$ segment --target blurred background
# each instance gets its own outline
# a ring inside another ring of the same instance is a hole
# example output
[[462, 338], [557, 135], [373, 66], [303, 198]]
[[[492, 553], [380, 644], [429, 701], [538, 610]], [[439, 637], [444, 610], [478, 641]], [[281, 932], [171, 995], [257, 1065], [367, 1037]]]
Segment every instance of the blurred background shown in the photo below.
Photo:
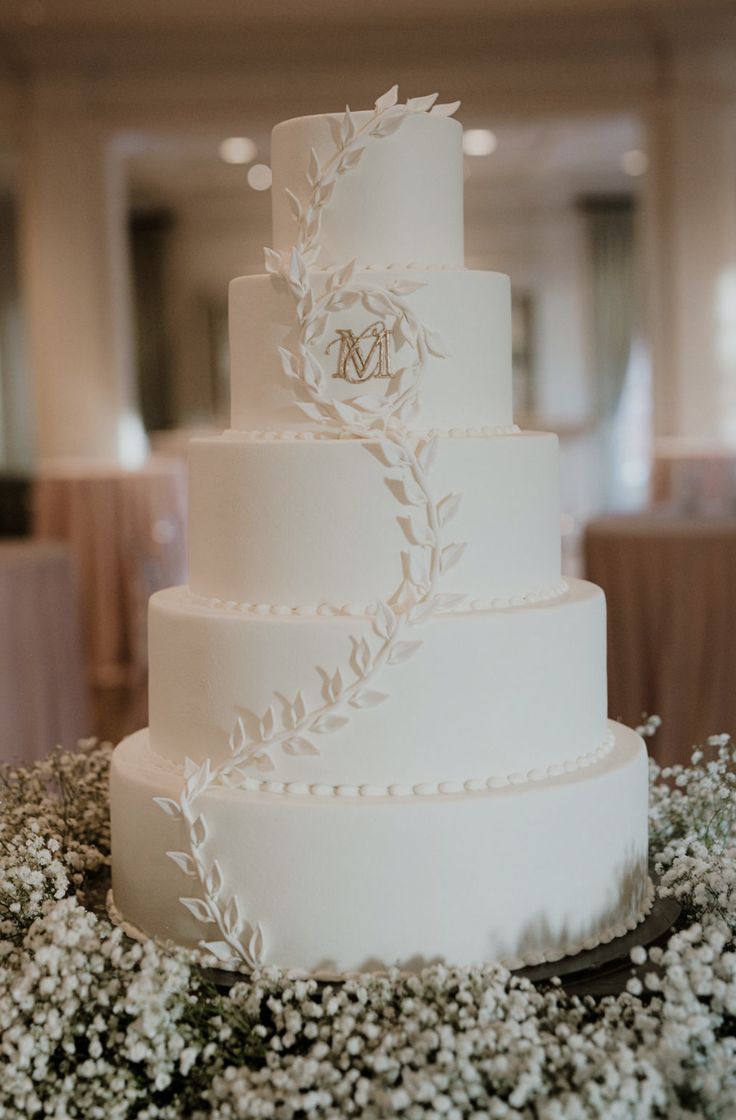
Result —
[[439, 90], [442, 100], [463, 99], [467, 264], [510, 274], [514, 301], [514, 390], [518, 423], [559, 433], [562, 453], [563, 553], [566, 573], [591, 575], [609, 594], [612, 714], [631, 722], [663, 706], [662, 752], [669, 757], [736, 719], [733, 645], [736, 621], [736, 6], [732, 0], [377, 0], [369, 5], [328, 0], [5, 0], [0, 9], [0, 535], [0, 754], [81, 732], [115, 736], [145, 721], [145, 602], [152, 589], [185, 580], [186, 484], [184, 449], [191, 432], [228, 426], [227, 283], [233, 276], [262, 271], [262, 247], [270, 242], [269, 129], [289, 116], [367, 106], [396, 80], [403, 97]]

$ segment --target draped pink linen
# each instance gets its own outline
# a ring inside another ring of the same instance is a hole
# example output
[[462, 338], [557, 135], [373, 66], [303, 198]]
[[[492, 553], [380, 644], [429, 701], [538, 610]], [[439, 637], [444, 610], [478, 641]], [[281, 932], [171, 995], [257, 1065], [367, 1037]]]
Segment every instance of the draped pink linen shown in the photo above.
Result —
[[77, 581], [70, 550], [63, 545], [29, 540], [0, 541], [0, 760], [28, 762], [45, 756], [56, 743], [71, 747], [90, 730], [84, 675]]
[[659, 715], [664, 722], [651, 744], [652, 752], [660, 762], [687, 761], [691, 747], [712, 734], [726, 732], [736, 735], [736, 518], [681, 518], [644, 514], [601, 518], [588, 524], [584, 544], [586, 576], [605, 590], [608, 608], [609, 714], [632, 726], [640, 721], [643, 713]]
[[186, 582], [186, 464], [178, 459], [151, 459], [139, 471], [85, 464], [45, 469], [34, 488], [34, 525], [36, 536], [67, 541], [72, 549], [79, 567], [85, 658], [92, 683], [100, 688], [139, 684], [147, 668], [146, 618], [148, 597], [160, 588]]

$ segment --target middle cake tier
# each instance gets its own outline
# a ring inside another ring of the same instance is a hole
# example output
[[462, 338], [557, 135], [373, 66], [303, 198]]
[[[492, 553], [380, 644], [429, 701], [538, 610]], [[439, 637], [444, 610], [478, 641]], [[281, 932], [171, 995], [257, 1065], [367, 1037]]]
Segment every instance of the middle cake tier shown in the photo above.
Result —
[[150, 741], [154, 753], [181, 767], [185, 758], [220, 761], [230, 756], [228, 740], [240, 719], [251, 744], [265, 743], [266, 765], [247, 767], [253, 779], [295, 784], [285, 792], [322, 792], [325, 785], [347, 791], [435, 793], [537, 779], [584, 765], [606, 748], [605, 605], [602, 592], [591, 584], [571, 580], [567, 593], [547, 602], [498, 610], [440, 614], [413, 625], [401, 621], [394, 632], [383, 615], [356, 617], [255, 616], [232, 608], [201, 605], [183, 588], [161, 591], [151, 598], [149, 620], [150, 684]]
[[189, 586], [195, 596], [265, 613], [315, 612], [322, 606], [361, 615], [377, 600], [400, 601], [408, 579], [420, 586], [431, 569], [433, 552], [464, 545], [456, 564], [442, 573], [440, 591], [465, 596], [464, 606], [480, 609], [540, 601], [561, 593], [557, 438], [544, 432], [482, 437], [438, 436], [431, 465], [426, 462], [427, 441], [415, 437], [408, 443], [412, 462], [391, 470], [377, 441], [353, 439], [254, 439], [236, 433], [192, 442], [190, 456]]

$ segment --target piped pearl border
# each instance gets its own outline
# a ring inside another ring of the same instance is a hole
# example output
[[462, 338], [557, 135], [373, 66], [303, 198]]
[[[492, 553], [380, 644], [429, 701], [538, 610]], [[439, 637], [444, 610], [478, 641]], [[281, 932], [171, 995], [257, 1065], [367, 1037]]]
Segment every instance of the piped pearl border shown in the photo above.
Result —
[[[256, 617], [350, 617], [361, 618], [372, 617], [375, 613], [375, 604], [350, 603], [339, 606], [327, 603], [300, 605], [240, 602], [213, 597], [202, 596], [188, 590], [189, 597], [196, 605]], [[511, 596], [503, 596], [485, 600], [472, 600], [457, 610], [441, 612], [446, 615], [493, 611], [534, 605], [556, 599], [566, 594], [569, 589], [567, 582], [563, 579], [545, 588]]]
[[[628, 917], [606, 927], [601, 931], [578, 941], [568, 941], [564, 945], [543, 951], [530, 951], [518, 957], [505, 958], [498, 962], [507, 969], [514, 970], [559, 961], [608, 943], [633, 931], [642, 923], [652, 909], [656, 890], [648, 877], [644, 901]], [[111, 922], [132, 939], [144, 943], [150, 940], [167, 952], [177, 952], [184, 955], [190, 962], [199, 964], [204, 967], [212, 967], [212, 957], [195, 948], [185, 949], [171, 940], [147, 935], [124, 917], [115, 903], [113, 892], [111, 887], [106, 896], [106, 909]], [[289, 969], [287, 974], [294, 978], [310, 977], [324, 982], [343, 982], [363, 975], [380, 976], [388, 975], [388, 969], [353, 971], [341, 973], [319, 970], [312, 972]], [[250, 974], [250, 970], [244, 966], [237, 968], [227, 968], [218, 964], [220, 970], [240, 974]], [[399, 968], [399, 974], [403, 976], [413, 974]]]
[[[339, 432], [310, 429], [253, 430], [227, 429], [222, 433], [225, 438], [235, 441], [260, 442], [267, 441], [279, 442], [286, 441], [342, 441], [349, 440], [361, 442], [354, 434], [345, 435]], [[456, 427], [449, 429], [413, 429], [412, 434], [423, 437], [459, 438], [483, 438], [499, 436], [510, 436], [522, 434], [518, 424], [465, 428]], [[364, 438], [370, 441], [370, 435]]]
[[[305, 797], [351, 799], [386, 797], [394, 799], [406, 799], [491, 792], [541, 782], [590, 767], [602, 760], [614, 749], [615, 733], [609, 729], [599, 749], [549, 766], [483, 778], [471, 778], [461, 781], [424, 782], [413, 784], [392, 783], [387, 785], [375, 784], [350, 784], [308, 783], [295, 781], [287, 782], [260, 779], [255, 777], [245, 779], [236, 786], [226, 787], [239, 791], [289, 797]], [[157, 754], [149, 744], [148, 753], [153, 763], [171, 772], [180, 772], [180, 767]]]

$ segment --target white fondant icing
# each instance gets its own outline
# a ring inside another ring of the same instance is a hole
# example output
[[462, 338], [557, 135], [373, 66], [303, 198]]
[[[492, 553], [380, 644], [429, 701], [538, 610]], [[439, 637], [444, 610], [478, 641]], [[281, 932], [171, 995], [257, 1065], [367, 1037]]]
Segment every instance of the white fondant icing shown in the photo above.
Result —
[[[248, 910], [263, 924], [265, 962], [324, 974], [394, 965], [412, 969], [437, 958], [450, 962], [501, 959], [518, 966], [599, 943], [636, 924], [648, 906], [647, 855], [647, 765], [645, 747], [633, 732], [617, 726], [615, 748], [595, 766], [570, 776], [493, 791], [401, 798], [281, 798], [220, 788], [210, 789], [201, 800], [210, 828], [209, 849], [217, 852], [227, 889], [248, 901]], [[206, 931], [178, 902], [181, 884], [164, 852], [179, 843], [181, 825], [156, 810], [152, 796], [176, 796], [177, 778], [146, 762], [144, 731], [123, 743], [114, 753], [112, 783], [115, 902], [124, 920], [146, 933], [195, 948]]]
[[[338, 713], [352, 717], [343, 728], [315, 737], [319, 755], [294, 756], [274, 751], [275, 779], [333, 784], [377, 784], [461, 781], [474, 774], [525, 772], [586, 753], [603, 740], [606, 712], [604, 597], [590, 584], [571, 580], [569, 592], [549, 602], [501, 611], [442, 615], [415, 629], [424, 642], [418, 655], [401, 664], [389, 665], [371, 686], [389, 696], [376, 706], [358, 710], [346, 704]], [[169, 589], [152, 597], [149, 617], [151, 742], [155, 752], [180, 763], [186, 755], [196, 760], [228, 758], [228, 736], [236, 717], [249, 711], [259, 716], [272, 704], [281, 713], [280, 695], [290, 700], [301, 690], [310, 709], [322, 700], [320, 666], [331, 675], [341, 665], [345, 683], [356, 675], [349, 665], [354, 639], [371, 638], [370, 620], [341, 617], [248, 617], [194, 605], [184, 589]]]
[[[422, 113], [403, 122], [395, 134], [367, 142], [359, 165], [337, 179], [333, 194], [323, 212], [318, 264], [342, 264], [355, 258], [378, 266], [399, 260], [410, 261], [413, 268], [463, 265], [463, 198], [461, 126], [455, 121]], [[298, 118], [278, 124], [272, 133], [271, 150], [274, 249], [288, 252], [297, 239], [293, 209], [284, 189], [289, 188], [306, 207], [310, 192], [307, 176], [312, 148], [324, 167], [335, 152], [334, 128], [342, 123], [342, 113]], [[371, 112], [352, 113], [359, 129], [368, 124]]]
[[[436, 428], [464, 433], [470, 428], [512, 426], [510, 304], [508, 278], [497, 273], [469, 271], [455, 274], [427, 273], [422, 278], [422, 286], [405, 298], [417, 318], [439, 335], [449, 358], [429, 354], [421, 378], [421, 392], [416, 415], [411, 420], [411, 428]], [[294, 383], [284, 375], [278, 347], [294, 352], [297, 345], [297, 319], [293, 297], [283, 282], [271, 275], [240, 277], [230, 284], [231, 428], [284, 433], [315, 428], [315, 423], [295, 406]], [[335, 377], [337, 347], [325, 352], [340, 327], [358, 334], [381, 315], [355, 302], [349, 307], [328, 315], [320, 342], [310, 348], [325, 372], [331, 396], [340, 401], [361, 397], [381, 399], [396, 388], [396, 379], [373, 378], [357, 384]], [[393, 371], [410, 365], [414, 357], [408, 344], [397, 350], [393, 341], [389, 344]], [[401, 276], [377, 273], [355, 275], [354, 284], [395, 283]], [[314, 274], [315, 292], [320, 293], [326, 281], [326, 274]]]
[[[407, 555], [418, 550], [411, 523], [426, 522], [425, 510], [398, 502], [396, 485], [388, 486], [386, 464], [368, 450], [377, 444], [360, 440], [273, 444], [215, 438], [193, 441], [190, 454], [189, 586], [197, 596], [259, 604], [293, 604], [329, 604], [342, 614], [348, 604], [392, 600], [406, 573]], [[480, 609], [493, 609], [556, 593], [561, 583], [557, 439], [550, 434], [524, 433], [510, 437], [439, 440], [430, 476], [434, 495], [459, 495], [459, 506], [446, 528], [446, 541], [472, 541], [455, 568], [442, 577], [442, 592], [463, 594]]]
[[[565, 817], [555, 843], [566, 869], [571, 827], [594, 808], [575, 789], [584, 770], [594, 800], [604, 792], [615, 807], [641, 798], [641, 742], [622, 729], [614, 749], [589, 746], [598, 739], [605, 715], [602, 594], [582, 583], [553, 600], [560, 585], [555, 501], [543, 500], [535, 521], [554, 515], [555, 529], [532, 533], [527, 548], [534, 554], [525, 568], [521, 544], [532, 518], [524, 518], [526, 485], [538, 486], [529, 439], [517, 470], [502, 480], [510, 490], [511, 508], [505, 514], [495, 470], [480, 508], [470, 447], [489, 426], [510, 424], [508, 287], [504, 278], [461, 272], [446, 276], [425, 266], [456, 266], [453, 255], [435, 251], [458, 234], [457, 198], [449, 181], [460, 172], [451, 162], [431, 181], [417, 173], [432, 151], [433, 158], [458, 128], [443, 121], [457, 107], [435, 105], [435, 94], [398, 105], [395, 87], [377, 100], [374, 113], [286, 123], [278, 177], [293, 172], [293, 136], [314, 136], [314, 149], [297, 153], [307, 180], [286, 191], [293, 220], [293, 249], [282, 242], [276, 202], [276, 249], [264, 251], [269, 277], [235, 282], [233, 293], [250, 286], [255, 307], [241, 354], [238, 333], [252, 308], [233, 309], [234, 425], [260, 425], [239, 441], [232, 432], [203, 458], [225, 456], [228, 466], [194, 499], [192, 585], [225, 611], [200, 606], [181, 588], [160, 594], [151, 603], [151, 725], [154, 752], [165, 756], [153, 777], [146, 810], [179, 830], [180, 851], [158, 843], [158, 828], [145, 822], [143, 832], [197, 892], [155, 900], [152, 926], [170, 923], [175, 940], [187, 942], [186, 922], [196, 925], [201, 943], [219, 963], [313, 956], [318, 930], [298, 930], [294, 946], [277, 926], [295, 905], [299, 913], [299, 881], [290, 881], [278, 858], [294, 836], [316, 829], [317, 840], [331, 806], [339, 807], [330, 822], [348, 835], [348, 821], [358, 844], [343, 851], [361, 858], [370, 848], [378, 817], [386, 827], [371, 868], [388, 886], [397, 867], [422, 895], [422, 872], [412, 876], [412, 857], [388, 864], [387, 837], [395, 848], [412, 819], [446, 832], [437, 872], [455, 884], [455, 855], [467, 857], [474, 848], [472, 826], [485, 846], [510, 842], [524, 882], [542, 883], [542, 918], [558, 924], [559, 908], [545, 894], [554, 876], [536, 874], [529, 849], [513, 850], [535, 790], [544, 796], [533, 816], [537, 833], [548, 815]], [[612, 936], [633, 920], [641, 901], [646, 813], [615, 821], [593, 846], [606, 889], [619, 884], [608, 924], [597, 908], [590, 922], [593, 890], [573, 899], [562, 928], [542, 928], [530, 947], [513, 898], [499, 916], [482, 913], [481, 934], [496, 956], [510, 924], [514, 952], [524, 948], [527, 961], [574, 950], [569, 934], [583, 919], [583, 944]], [[401, 512], [401, 580], [389, 606], [380, 552], [371, 551], [387, 530], [380, 517], [363, 550], [354, 550], [352, 580], [340, 583], [346, 540], [355, 547], [355, 506], [380, 511], [375, 486], [351, 495], [325, 478], [326, 463], [359, 481], [356, 448], [382, 462], [380, 475]], [[393, 217], [376, 212], [377, 191], [387, 187], [399, 213], [415, 180], [417, 196], [403, 230], [390, 235], [394, 253], [420, 246], [420, 260], [410, 261], [414, 277], [372, 268], [361, 272], [341, 256], [353, 244], [370, 248], [355, 254], [374, 266]], [[146, 735], [120, 748], [113, 768], [113, 830], [152, 753]], [[359, 931], [349, 922], [336, 941], [336, 959], [361, 953], [363, 944], [382, 961], [404, 944], [369, 921]], [[297, 536], [298, 564], [290, 563], [275, 524], [273, 475], [283, 471], [288, 485], [282, 505]], [[289, 808], [263, 879], [260, 863], [228, 860], [234, 842], [241, 853], [271, 842], [283, 806]], [[259, 520], [249, 508], [259, 547], [252, 548], [242, 526], [243, 499], [256, 488], [270, 501]], [[308, 529], [303, 511], [324, 488], [330, 509]], [[368, 371], [355, 335], [376, 340], [380, 362]], [[209, 521], [206, 505], [220, 489], [231, 487], [229, 507]], [[472, 499], [462, 516], [460, 488], [444, 491], [451, 462]], [[352, 340], [333, 377], [325, 360], [336, 340]], [[327, 907], [330, 917], [341, 919], [340, 875], [333, 876]], [[126, 855], [116, 840], [116, 892], [126, 894]], [[456, 947], [464, 958], [471, 943], [443, 932], [433, 940]], [[507, 771], [483, 780], [465, 777], [486, 765]], [[321, 533], [322, 560], [310, 557], [310, 531]], [[439, 211], [425, 240], [428, 201], [437, 200]], [[428, 942], [407, 922], [415, 954]], [[215, 925], [220, 940], [201, 942], [202, 926]], [[574, 860], [571, 867], [586, 880], [593, 864]], [[286, 913], [279, 914], [275, 885], [285, 888]], [[446, 430], [422, 438], [409, 424]], [[494, 336], [487, 336], [488, 308], [478, 303], [485, 288]], [[556, 572], [552, 581], [530, 579], [530, 571]], [[356, 224], [355, 199], [371, 198]], [[483, 552], [488, 537], [479, 526], [491, 526], [494, 551]], [[476, 561], [467, 561], [466, 546], [481, 542]], [[471, 808], [493, 797], [493, 814]], [[215, 562], [196, 551], [206, 538]], [[398, 372], [393, 361], [406, 350], [406, 368]], [[321, 681], [315, 687], [303, 683], [310, 669]], [[140, 903], [140, 889], [127, 892], [134, 909]], [[472, 905], [449, 908], [472, 918]], [[295, 491], [304, 473], [311, 472], [301, 495]], [[252, 772], [277, 769], [274, 781]], [[492, 886], [506, 882], [493, 868]]]

